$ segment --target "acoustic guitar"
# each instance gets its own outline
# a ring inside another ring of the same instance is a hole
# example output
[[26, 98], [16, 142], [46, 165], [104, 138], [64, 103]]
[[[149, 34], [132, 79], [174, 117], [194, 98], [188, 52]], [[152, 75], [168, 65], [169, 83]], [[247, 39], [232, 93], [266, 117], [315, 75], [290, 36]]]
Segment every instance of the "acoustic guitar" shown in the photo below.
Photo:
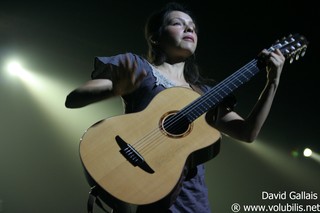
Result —
[[[255, 58], [201, 96], [197, 93], [189, 89], [177, 87], [167, 89], [159, 93], [144, 110], [140, 112], [116, 116], [101, 120], [88, 128], [81, 138], [79, 147], [81, 161], [85, 169], [97, 184], [102, 187], [105, 191], [117, 199], [126, 203], [137, 205], [149, 204], [157, 201], [169, 194], [175, 187], [178, 182], [184, 167], [187, 163], [192, 166], [208, 161], [215, 157], [219, 151], [220, 132], [207, 124], [205, 117], [205, 113], [217, 105], [227, 96], [240, 86], [247, 82], [260, 71], [259, 59]], [[296, 34], [282, 39], [270, 47], [269, 52], [279, 48], [284, 56], [292, 62], [305, 54], [308, 42], [304, 36]]]

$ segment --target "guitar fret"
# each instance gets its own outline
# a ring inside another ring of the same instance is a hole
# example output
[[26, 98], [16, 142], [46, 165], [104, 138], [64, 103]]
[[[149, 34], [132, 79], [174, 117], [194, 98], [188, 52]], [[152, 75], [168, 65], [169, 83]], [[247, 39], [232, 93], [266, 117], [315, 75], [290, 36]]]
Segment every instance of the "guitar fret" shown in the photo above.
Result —
[[181, 113], [188, 118], [189, 122], [192, 122], [204, 113], [208, 111], [209, 109], [214, 107], [237, 88], [243, 84], [248, 81], [256, 74], [261, 70], [257, 66], [257, 60], [254, 59], [246, 65], [233, 74], [228, 78], [221, 82], [210, 90], [210, 91], [205, 94], [196, 101], [190, 104], [180, 111]]

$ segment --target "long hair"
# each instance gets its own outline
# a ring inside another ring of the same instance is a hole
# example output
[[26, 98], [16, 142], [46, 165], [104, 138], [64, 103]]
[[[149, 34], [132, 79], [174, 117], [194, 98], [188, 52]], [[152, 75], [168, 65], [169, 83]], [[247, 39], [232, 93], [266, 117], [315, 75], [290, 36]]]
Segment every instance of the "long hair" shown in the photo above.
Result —
[[[147, 59], [152, 64], [159, 65], [166, 61], [166, 54], [162, 50], [156, 43], [161, 36], [165, 25], [165, 21], [169, 13], [173, 11], [180, 11], [189, 15], [197, 26], [195, 18], [192, 12], [183, 5], [175, 2], [169, 2], [161, 9], [151, 14], [147, 20], [145, 27], [145, 38], [147, 42], [148, 46]], [[196, 63], [195, 54], [194, 54], [187, 58], [185, 62], [184, 72], [184, 76], [187, 82], [194, 85], [202, 85], [200, 84], [209, 83], [205, 79], [201, 77], [199, 67]]]

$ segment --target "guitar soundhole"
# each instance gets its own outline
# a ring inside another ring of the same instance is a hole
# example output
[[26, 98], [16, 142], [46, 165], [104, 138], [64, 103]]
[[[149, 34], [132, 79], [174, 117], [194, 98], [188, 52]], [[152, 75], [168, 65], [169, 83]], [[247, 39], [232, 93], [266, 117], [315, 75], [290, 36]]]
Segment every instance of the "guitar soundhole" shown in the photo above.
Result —
[[163, 133], [171, 137], [182, 137], [188, 135], [192, 128], [192, 125], [191, 125], [186, 117], [181, 115], [177, 115], [176, 112], [169, 112], [162, 116], [162, 117], [160, 121], [160, 127]]

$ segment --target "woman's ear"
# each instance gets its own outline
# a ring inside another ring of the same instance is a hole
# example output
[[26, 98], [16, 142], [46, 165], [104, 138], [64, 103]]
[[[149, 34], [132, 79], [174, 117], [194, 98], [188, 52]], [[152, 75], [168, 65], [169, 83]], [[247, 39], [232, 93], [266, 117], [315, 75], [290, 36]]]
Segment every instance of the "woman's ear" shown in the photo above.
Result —
[[149, 39], [150, 43], [154, 45], [158, 45], [159, 42], [155, 39], [154, 40], [154, 36], [150, 36]]

